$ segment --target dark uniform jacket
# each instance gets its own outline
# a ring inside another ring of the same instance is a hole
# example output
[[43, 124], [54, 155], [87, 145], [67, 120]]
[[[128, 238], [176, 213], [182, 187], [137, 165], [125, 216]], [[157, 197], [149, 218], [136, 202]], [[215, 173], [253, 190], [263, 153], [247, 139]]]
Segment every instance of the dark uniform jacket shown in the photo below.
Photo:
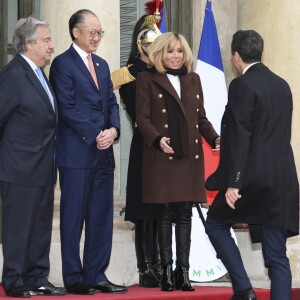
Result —
[[[132, 81], [121, 86], [119, 92], [123, 102], [126, 106], [126, 111], [130, 118], [133, 126], [133, 134], [130, 148], [126, 192], [126, 197], [125, 220], [133, 221], [139, 220], [152, 219], [157, 217], [161, 211], [161, 207], [156, 204], [142, 204], [142, 172], [143, 158], [144, 140], [139, 130], [136, 126], [136, 80], [132, 80]], [[136, 60], [134, 64], [128, 66], [127, 71], [135, 78], [137, 78], [138, 74], [148, 69], [149, 65], [141, 60]]]
[[[139, 73], [137, 81], [136, 109], [137, 115], [137, 124], [139, 129], [145, 140], [143, 160], [143, 175], [142, 179], [143, 183], [142, 188], [144, 203], [164, 203], [189, 201], [194, 202], [206, 202], [206, 196], [204, 184], [204, 164], [201, 134], [209, 144], [213, 145], [215, 140], [218, 136], [211, 124], [207, 119], [203, 104], [203, 94], [199, 76], [195, 73], [191, 73], [181, 76], [181, 100], [180, 98], [166, 75], [157, 73], [145, 72]], [[183, 115], [184, 123], [187, 129], [187, 144], [188, 151], [187, 155], [180, 159], [176, 159], [172, 155], [166, 154], [152, 144], [160, 136], [169, 137], [169, 112], [166, 106], [166, 98], [176, 101]]]
[[[250, 67], [245, 74], [233, 80], [229, 88], [229, 98], [221, 124], [221, 143], [220, 162], [216, 171], [207, 179], [206, 188], [213, 190], [221, 190], [210, 208], [208, 214], [217, 219], [230, 223], [237, 223], [260, 224], [287, 229], [290, 235], [298, 235], [299, 227], [299, 188], [293, 154], [290, 142], [291, 137], [292, 103], [292, 95], [288, 84], [262, 64], [258, 63]], [[224, 193], [228, 187], [238, 188], [242, 197], [236, 202], [234, 211], [226, 204]]]

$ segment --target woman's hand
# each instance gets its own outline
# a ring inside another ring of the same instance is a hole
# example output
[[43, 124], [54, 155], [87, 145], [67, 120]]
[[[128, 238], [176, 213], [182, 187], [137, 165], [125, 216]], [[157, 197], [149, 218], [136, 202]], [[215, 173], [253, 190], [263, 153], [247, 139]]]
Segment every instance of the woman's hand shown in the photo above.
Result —
[[173, 154], [174, 152], [172, 148], [172, 147], [169, 146], [170, 142], [170, 138], [164, 137], [162, 138], [161, 138], [160, 142], [160, 146], [163, 152], [169, 154]]

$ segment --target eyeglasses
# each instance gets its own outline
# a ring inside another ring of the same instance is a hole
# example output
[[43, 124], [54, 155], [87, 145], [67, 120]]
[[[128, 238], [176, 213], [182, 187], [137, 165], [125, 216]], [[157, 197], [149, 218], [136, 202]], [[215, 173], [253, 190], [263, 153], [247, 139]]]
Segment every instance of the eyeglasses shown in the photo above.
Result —
[[89, 32], [90, 36], [90, 37], [95, 38], [97, 35], [100, 39], [101, 38], [104, 36], [104, 32], [103, 30], [97, 31], [92, 31], [86, 30], [82, 28], [76, 27], [79, 28], [81, 30], [88, 32]]

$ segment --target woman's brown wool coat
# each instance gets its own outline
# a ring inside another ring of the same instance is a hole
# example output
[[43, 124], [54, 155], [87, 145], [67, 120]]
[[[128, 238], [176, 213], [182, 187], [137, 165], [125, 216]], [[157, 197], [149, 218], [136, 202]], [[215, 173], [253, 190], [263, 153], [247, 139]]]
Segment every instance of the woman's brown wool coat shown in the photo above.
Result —
[[[218, 136], [211, 124], [207, 119], [203, 104], [203, 94], [199, 76], [195, 73], [191, 73], [181, 76], [181, 100], [166, 75], [157, 73], [151, 73], [146, 71], [139, 74], [137, 81], [136, 107], [137, 115], [137, 125], [145, 140], [143, 160], [143, 177], [142, 179], [143, 203], [166, 203], [190, 201], [193, 202], [206, 202], [206, 196], [204, 184], [204, 162], [201, 135], [211, 146]], [[171, 155], [164, 153], [152, 145], [154, 141], [159, 135], [169, 137], [168, 128], [168, 111], [164, 100], [166, 96], [178, 102], [179, 106], [183, 113], [188, 130], [188, 156], [185, 156], [181, 159], [176, 159]]]

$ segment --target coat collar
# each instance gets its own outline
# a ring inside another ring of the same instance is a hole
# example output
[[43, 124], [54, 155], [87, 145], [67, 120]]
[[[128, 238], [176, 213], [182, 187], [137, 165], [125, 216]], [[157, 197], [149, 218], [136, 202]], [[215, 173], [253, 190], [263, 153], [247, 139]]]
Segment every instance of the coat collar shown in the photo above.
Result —
[[252, 65], [248, 68], [244, 74], [248, 73], [249, 72], [255, 71], [256, 70], [267, 69], [267, 68], [263, 63], [259, 62], [257, 63], [256, 63]]

